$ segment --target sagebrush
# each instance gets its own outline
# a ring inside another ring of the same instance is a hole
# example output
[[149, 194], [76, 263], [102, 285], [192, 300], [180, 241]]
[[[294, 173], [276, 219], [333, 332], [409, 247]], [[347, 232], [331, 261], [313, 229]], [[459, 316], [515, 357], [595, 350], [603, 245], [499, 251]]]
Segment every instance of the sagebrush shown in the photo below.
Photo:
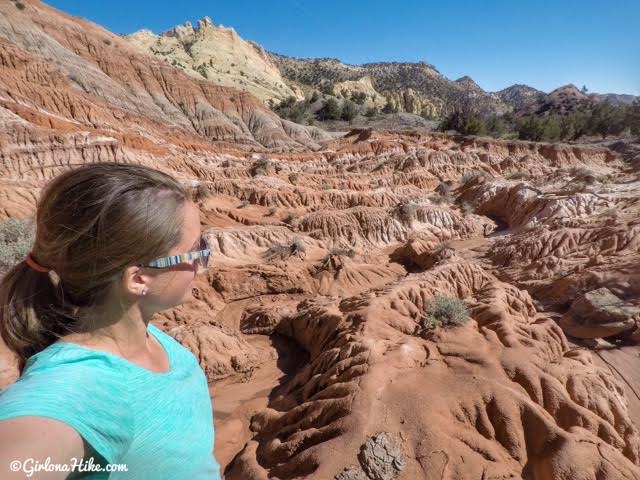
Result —
[[23, 259], [29, 252], [33, 243], [34, 235], [34, 226], [31, 219], [18, 219], [12, 218], [0, 222], [0, 269], [5, 269], [12, 266]]
[[467, 322], [469, 318], [468, 311], [463, 301], [456, 298], [452, 298], [440, 295], [433, 297], [426, 306], [421, 324], [424, 329], [432, 329], [441, 326], [457, 326], [462, 325]]

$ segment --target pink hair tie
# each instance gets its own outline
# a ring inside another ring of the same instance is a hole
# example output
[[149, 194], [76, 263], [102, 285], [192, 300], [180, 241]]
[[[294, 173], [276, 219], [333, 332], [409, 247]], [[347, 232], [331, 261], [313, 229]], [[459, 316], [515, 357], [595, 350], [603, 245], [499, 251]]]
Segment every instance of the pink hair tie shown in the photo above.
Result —
[[40, 265], [32, 258], [30, 252], [25, 259], [25, 262], [32, 268], [37, 271], [45, 273], [49, 272], [52, 269], [44, 267]]

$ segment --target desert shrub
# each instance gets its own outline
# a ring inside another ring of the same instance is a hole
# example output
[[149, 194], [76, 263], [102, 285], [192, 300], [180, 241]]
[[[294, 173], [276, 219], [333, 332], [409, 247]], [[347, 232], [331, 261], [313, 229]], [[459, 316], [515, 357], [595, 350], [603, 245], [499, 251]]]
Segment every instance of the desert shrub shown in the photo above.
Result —
[[270, 207], [267, 212], [267, 216], [272, 216], [276, 213], [277, 209], [276, 207]]
[[363, 105], [365, 103], [367, 96], [368, 95], [364, 92], [352, 92], [351, 96], [351, 100], [355, 103], [359, 105]]
[[500, 137], [509, 131], [509, 127], [504, 117], [499, 115], [494, 115], [485, 120], [485, 125], [487, 133], [494, 137]]
[[200, 183], [197, 187], [195, 194], [195, 202], [198, 202], [203, 200], [212, 195], [211, 189], [210, 189], [209, 185]]
[[331, 270], [334, 264], [334, 260], [343, 257], [353, 258], [355, 254], [355, 250], [351, 248], [331, 248], [326, 256], [322, 260], [320, 265], [320, 269], [325, 270]]
[[261, 175], [265, 175], [270, 164], [270, 163], [266, 154], [262, 154], [254, 163], [252, 167], [251, 172], [253, 176]]
[[324, 101], [322, 108], [317, 112], [317, 116], [319, 120], [336, 120], [341, 118], [342, 114], [342, 109], [340, 105], [336, 99], [331, 97]]
[[345, 256], [351, 258], [355, 255], [355, 250], [352, 248], [331, 248], [329, 251], [328, 255], [331, 256]]
[[487, 131], [486, 125], [482, 119], [478, 114], [456, 109], [445, 117], [441, 122], [439, 128], [441, 131], [454, 130], [465, 135], [485, 135]]
[[468, 202], [464, 201], [466, 202], [463, 202], [460, 208], [462, 212], [465, 216], [470, 214], [474, 213], [474, 209], [473, 205]]
[[365, 115], [368, 118], [373, 118], [378, 114], [378, 110], [375, 106], [371, 106], [373, 107], [370, 107], [366, 110]]
[[565, 194], [571, 194], [588, 192], [589, 188], [589, 186], [586, 182], [582, 181], [577, 181], [572, 183], [571, 183], [567, 186], [565, 190]]
[[460, 178], [460, 184], [463, 185], [473, 180], [475, 182], [484, 182], [486, 179], [486, 173], [476, 170], [472, 170], [464, 173]]
[[355, 103], [349, 100], [345, 100], [343, 103], [341, 117], [344, 120], [350, 122], [357, 116], [358, 112], [358, 108]]
[[420, 115], [420, 116], [426, 120], [430, 120], [431, 121], [436, 120], [437, 117], [436, 117], [431, 109], [425, 108], [421, 110]]
[[431, 202], [438, 205], [449, 204], [453, 202], [453, 198], [449, 195], [445, 195], [438, 193], [431, 195], [429, 198]]
[[321, 92], [322, 93], [326, 95], [332, 95], [333, 93], [333, 89], [332, 84], [328, 82], [329, 81], [323, 79], [321, 84], [319, 88]]
[[589, 112], [583, 111], [577, 111], [563, 117], [561, 123], [561, 138], [567, 140], [575, 140], [588, 133]]
[[518, 138], [522, 140], [554, 142], [560, 140], [563, 131], [561, 127], [561, 117], [557, 115], [550, 115], [542, 117], [530, 115], [522, 117], [517, 123]]
[[294, 97], [288, 97], [294, 101], [291, 103], [287, 100], [283, 101], [281, 104], [274, 108], [274, 111], [281, 117], [292, 121], [301, 124], [307, 119], [308, 114], [307, 110], [308, 104], [306, 101], [296, 102]]
[[421, 321], [421, 326], [427, 330], [442, 326], [457, 326], [462, 325], [469, 320], [467, 308], [462, 300], [436, 294], [426, 306]]
[[442, 241], [432, 250], [431, 254], [435, 256], [439, 255], [447, 249], [450, 248], [448, 242], [442, 242]]
[[396, 208], [397, 215], [404, 223], [411, 224], [416, 217], [416, 213], [418, 208], [417, 204], [410, 202], [404, 202], [399, 204]]
[[618, 209], [614, 208], [608, 208], [599, 213], [599, 216], [608, 217], [616, 217], [620, 214], [619, 213]]
[[283, 221], [286, 224], [291, 225], [297, 217], [298, 216], [291, 212], [288, 212]]
[[510, 180], [525, 180], [530, 178], [530, 174], [528, 172], [524, 171], [516, 171], [518, 172], [513, 172], [507, 175], [506, 178]]
[[239, 208], [244, 208], [251, 204], [250, 203], [249, 201], [245, 199], [246, 200], [242, 200], [240, 205]]
[[636, 99], [631, 106], [629, 106], [626, 113], [626, 122], [629, 126], [631, 135], [640, 135], [640, 99]]
[[20, 10], [24, 10], [25, 8], [25, 6], [23, 2], [17, 1], [16, 3], [15, 1], [15, 6]]
[[622, 133], [627, 126], [627, 117], [625, 108], [613, 105], [607, 102], [599, 102], [591, 110], [588, 122], [588, 128], [591, 133], [600, 135], [603, 139], [608, 135], [618, 135]]
[[307, 250], [301, 239], [295, 236], [290, 242], [281, 244], [277, 243], [270, 246], [265, 255], [270, 259], [278, 259], [283, 260], [288, 258], [295, 254], [303, 253]]
[[387, 101], [382, 110], [382, 113], [387, 113], [385, 114], [394, 113], [398, 113], [398, 107], [393, 105], [387, 98]]
[[324, 190], [328, 190], [332, 188], [331, 185], [327, 184], [328, 183], [324, 183], [321, 185], [321, 189]]
[[299, 174], [294, 172], [294, 173], [289, 174], [288, 178], [291, 183], [295, 183], [299, 177]]
[[572, 167], [568, 173], [573, 176], [576, 181], [582, 182], [589, 185], [595, 183], [598, 177], [596, 175], [593, 171], [587, 168], [583, 167]]
[[448, 204], [453, 203], [454, 199], [453, 194], [452, 187], [449, 182], [441, 182], [436, 188], [433, 195], [429, 197], [432, 203], [439, 204]]
[[34, 226], [32, 220], [28, 219], [19, 219], [11, 218], [6, 220], [0, 221], [0, 270], [10, 268], [25, 257], [29, 252], [33, 243], [34, 237]]
[[438, 186], [436, 187], [435, 191], [443, 195], [450, 195], [452, 191], [452, 186], [450, 181], [442, 181], [444, 182], [440, 182]]

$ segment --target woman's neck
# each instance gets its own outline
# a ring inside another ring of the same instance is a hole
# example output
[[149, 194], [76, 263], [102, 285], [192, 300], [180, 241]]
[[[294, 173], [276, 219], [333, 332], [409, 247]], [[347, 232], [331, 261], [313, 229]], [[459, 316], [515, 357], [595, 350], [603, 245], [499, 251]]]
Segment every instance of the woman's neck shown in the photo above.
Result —
[[147, 326], [150, 320], [143, 315], [138, 303], [134, 303], [124, 311], [122, 306], [109, 306], [98, 311], [94, 311], [80, 322], [86, 327], [80, 331], [62, 337], [61, 341], [69, 341], [81, 344], [91, 348], [103, 348], [126, 358], [133, 358], [149, 350], [149, 346]]

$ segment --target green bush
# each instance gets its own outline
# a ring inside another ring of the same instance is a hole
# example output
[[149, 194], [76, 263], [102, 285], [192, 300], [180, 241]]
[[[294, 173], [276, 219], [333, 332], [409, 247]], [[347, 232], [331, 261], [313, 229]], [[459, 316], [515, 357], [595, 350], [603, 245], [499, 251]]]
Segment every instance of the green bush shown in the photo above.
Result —
[[342, 109], [339, 104], [335, 98], [329, 98], [324, 101], [323, 107], [317, 112], [318, 118], [321, 120], [336, 120], [341, 118], [342, 114]]
[[375, 117], [378, 113], [378, 111], [376, 107], [374, 105], [366, 110], [365, 115], [367, 118], [371, 118]]
[[398, 108], [397, 106], [393, 106], [392, 103], [391, 104], [387, 98], [387, 101], [385, 105], [382, 110], [382, 113], [388, 114], [391, 113], [398, 113]]
[[305, 100], [303, 101], [297, 102], [295, 97], [290, 96], [284, 100], [277, 106], [273, 108], [273, 111], [278, 114], [282, 118], [286, 119], [302, 125], [307, 119], [308, 113], [307, 109], [309, 102]]
[[521, 140], [554, 142], [560, 140], [563, 134], [562, 119], [559, 115], [549, 115], [544, 117], [532, 116], [526, 116], [521, 118], [517, 123], [518, 135]]
[[28, 219], [21, 219], [11, 218], [6, 220], [0, 221], [0, 269], [11, 267], [23, 259], [29, 252], [32, 246], [34, 238], [34, 226], [32, 220]]
[[636, 99], [632, 105], [628, 107], [627, 112], [627, 122], [629, 126], [632, 135], [640, 135], [640, 100]]
[[440, 131], [454, 130], [465, 135], [485, 135], [487, 132], [487, 128], [484, 122], [479, 115], [471, 113], [467, 114], [460, 110], [455, 110], [445, 117], [440, 124]]
[[411, 202], [402, 202], [396, 206], [396, 214], [400, 220], [407, 224], [411, 224], [415, 220], [418, 208], [418, 204]]
[[368, 95], [364, 92], [352, 92], [351, 96], [351, 100], [355, 103], [359, 105], [363, 105], [365, 103], [367, 96]]
[[358, 109], [355, 103], [349, 100], [345, 100], [342, 107], [342, 112], [341, 117], [343, 120], [351, 122], [358, 114]]
[[626, 112], [624, 108], [614, 106], [606, 102], [602, 102], [595, 105], [592, 109], [588, 124], [591, 133], [601, 135], [603, 139], [608, 135], [619, 135], [626, 129]]
[[462, 300], [439, 295], [435, 295], [426, 306], [421, 322], [421, 326], [426, 330], [441, 326], [457, 326], [462, 325], [467, 322], [469, 318], [467, 308]]

